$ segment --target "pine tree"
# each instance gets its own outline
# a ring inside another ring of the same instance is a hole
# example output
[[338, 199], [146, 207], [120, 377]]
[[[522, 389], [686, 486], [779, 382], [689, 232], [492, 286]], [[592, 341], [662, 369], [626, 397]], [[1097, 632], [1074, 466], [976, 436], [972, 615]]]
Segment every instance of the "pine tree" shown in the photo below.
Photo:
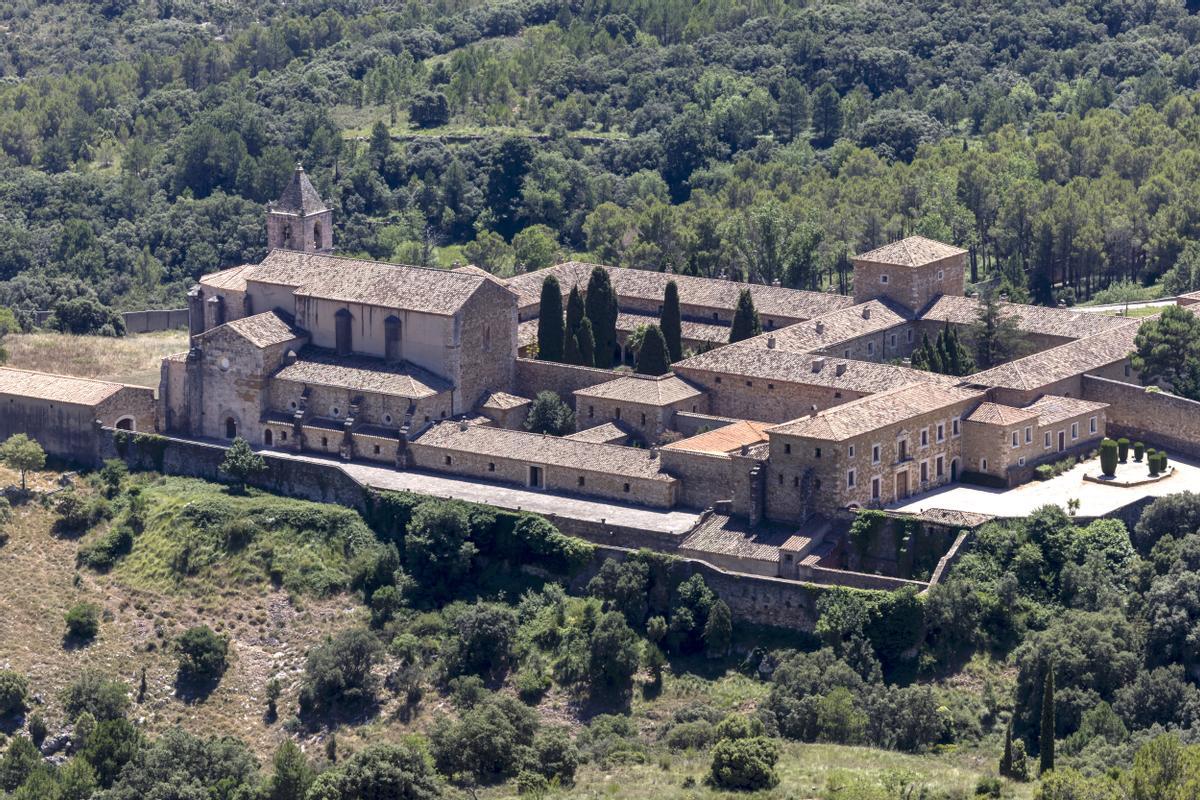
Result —
[[584, 318], [581, 322], [575, 338], [576, 342], [575, 348], [578, 355], [578, 364], [585, 366], [598, 366], [595, 362], [595, 343], [592, 326], [589, 319]]
[[754, 306], [752, 296], [749, 289], [743, 289], [739, 296], [731, 328], [729, 343], [735, 343], [752, 337], [761, 333], [761, 326], [758, 315]]
[[637, 357], [635, 369], [637, 373], [649, 375], [662, 375], [669, 371], [670, 367], [667, 350], [667, 342], [660, 328], [655, 325], [649, 325], [646, 330]]
[[1053, 660], [1047, 664], [1043, 693], [1039, 742], [1040, 758], [1040, 774], [1044, 775], [1054, 770], [1055, 754], [1055, 718]]
[[977, 319], [972, 329], [972, 335], [979, 367], [987, 369], [1016, 357], [1021, 349], [1021, 332], [1013, 315], [1005, 313], [993, 296], [989, 293], [984, 295]]
[[1012, 721], [1010, 720], [1005, 732], [1004, 751], [999, 766], [999, 775], [1010, 778], [1013, 776]]
[[564, 353], [563, 313], [561, 291], [557, 278], [552, 274], [545, 278], [542, 286], [539, 310], [538, 335], [538, 359], [550, 361], [562, 361]]
[[612, 369], [617, 340], [616, 327], [618, 312], [617, 300], [608, 271], [600, 266], [595, 266], [590, 276], [584, 304], [587, 318], [591, 323], [591, 331], [594, 343], [594, 363], [598, 368]]
[[817, 90], [812, 99], [812, 124], [815, 144], [821, 147], [827, 147], [833, 144], [841, 132], [842, 122], [840, 104], [840, 97], [835, 87], [831, 83], [826, 83]]
[[665, 339], [670, 360], [673, 363], [682, 359], [681, 330], [681, 317], [679, 295], [676, 282], [671, 280], [666, 285], [662, 310], [660, 317], [660, 328]]
[[315, 777], [315, 772], [298, 746], [291, 739], [285, 739], [276, 752], [273, 758], [273, 772], [263, 788], [261, 796], [264, 800], [298, 800], [305, 796]]

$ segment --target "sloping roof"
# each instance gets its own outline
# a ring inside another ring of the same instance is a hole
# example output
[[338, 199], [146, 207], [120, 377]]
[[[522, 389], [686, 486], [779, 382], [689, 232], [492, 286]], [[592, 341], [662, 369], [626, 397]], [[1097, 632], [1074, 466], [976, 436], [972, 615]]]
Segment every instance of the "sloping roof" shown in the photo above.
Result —
[[1053, 425], [1072, 418], [1094, 413], [1107, 408], [1109, 404], [1055, 395], [1044, 395], [1036, 401], [1027, 406], [1027, 410], [1038, 415], [1040, 426]]
[[87, 406], [97, 405], [125, 388], [123, 384], [33, 371], [0, 367], [0, 394], [8, 394], [62, 403]]
[[794, 528], [785, 526], [768, 524], [751, 527], [744, 520], [712, 512], [679, 545], [680, 550], [701, 554], [719, 555], [743, 559], [772, 562], [778, 562], [780, 547], [795, 537]]
[[299, 332], [275, 311], [270, 311], [230, 321], [205, 333], [206, 336], [222, 327], [236, 332], [256, 347], [263, 348], [292, 341], [304, 337], [303, 333]]
[[[730, 326], [710, 323], [700, 323], [688, 320], [681, 320], [681, 340], [685, 342], [692, 341], [724, 344], [728, 342], [730, 331]], [[628, 312], [619, 312], [616, 324], [617, 334], [631, 334], [643, 325], [658, 324], [660, 320], [659, 315]], [[525, 347], [536, 342], [539, 324], [538, 317], [518, 323], [518, 347]]]
[[966, 511], [931, 508], [921, 511], [916, 518], [927, 523], [949, 527], [976, 528], [994, 519], [991, 515], [981, 513]]
[[920, 236], [911, 236], [902, 240], [890, 243], [854, 257], [853, 261], [861, 261], [911, 267], [920, 266], [951, 257], [968, 253], [964, 249]]
[[1123, 326], [1115, 330], [1066, 343], [969, 376], [963, 380], [971, 384], [1019, 390], [1032, 390], [1121, 361], [1133, 351], [1136, 334], [1143, 320], [1126, 320]]
[[298, 163], [289, 182], [276, 202], [270, 205], [270, 209], [274, 211], [301, 215], [305, 215], [322, 212], [328, 210], [326, 206], [302, 167]]
[[607, 422], [600, 425], [570, 434], [565, 437], [571, 440], [598, 443], [623, 443], [629, 438], [629, 434], [624, 430], [612, 422]]
[[574, 391], [575, 397], [612, 400], [651, 406], [665, 406], [702, 396], [703, 392], [687, 382], [673, 375], [669, 374], [664, 376], [626, 375], [607, 382]]
[[410, 363], [388, 364], [382, 360], [363, 356], [338, 356], [331, 352], [309, 347], [302, 350], [294, 363], [283, 367], [274, 375], [276, 379], [311, 385], [324, 386], [417, 399], [431, 396], [451, 390], [451, 384], [439, 377]]
[[871, 334], [880, 333], [909, 321], [908, 317], [887, 301], [873, 300], [861, 304], [832, 311], [802, 322], [765, 332], [757, 336], [739, 343], [744, 346], [768, 348], [773, 339], [775, 349], [799, 353], [806, 353], [832, 348], [840, 343]]
[[853, 298], [829, 293], [805, 291], [765, 285], [592, 264], [583, 262], [567, 262], [555, 266], [513, 277], [507, 283], [518, 294], [520, 308], [538, 304], [544, 279], [552, 273], [558, 279], [564, 298], [575, 284], [585, 290], [593, 268], [598, 265], [607, 270], [618, 298], [632, 298], [657, 302], [662, 301], [667, 283], [674, 280], [678, 288], [681, 306], [695, 306], [732, 312], [743, 289], [750, 290], [759, 315], [797, 320], [807, 319], [838, 308], [843, 308], [853, 304]]
[[691, 377], [690, 372], [697, 371], [842, 389], [863, 393], [875, 393], [914, 382], [952, 384], [962, 380], [901, 366], [746, 346], [738, 343], [685, 359], [673, 365], [675, 372], [685, 377]]
[[985, 396], [982, 392], [932, 383], [910, 385], [866, 397], [802, 418], [773, 427], [767, 432], [772, 435], [785, 435], [833, 441], [841, 441], [919, 416]]
[[245, 291], [246, 285], [246, 277], [256, 266], [247, 264], [230, 268], [200, 277], [200, 284], [208, 287], [230, 291]]
[[647, 450], [495, 428], [468, 426], [464, 431], [456, 422], [442, 422], [434, 425], [416, 440], [418, 444], [459, 451], [477, 456], [492, 457], [627, 477], [671, 482], [676, 479], [660, 471], [660, 461]]
[[274, 250], [245, 276], [247, 280], [294, 287], [296, 295], [448, 316], [457, 312], [490, 277], [455, 271], [393, 264], [313, 253], [284, 250]]
[[[1129, 323], [1129, 319], [1098, 313], [1091, 313], [1062, 308], [1057, 308], [1011, 303], [998, 303], [1001, 313], [1011, 318], [1022, 332], [1076, 339], [1118, 329]], [[918, 317], [922, 320], [934, 322], [949, 322], [956, 325], [971, 325], [977, 322], [982, 301], [977, 298], [943, 295]]]
[[531, 404], [531, 400], [526, 398], [503, 392], [495, 391], [487, 394], [479, 405], [480, 408], [499, 410], [510, 410]]
[[985, 424], [1004, 426], [1019, 424], [1037, 418], [1037, 412], [996, 403], [988, 402], [982, 404], [967, 417], [967, 421]]
[[678, 450], [719, 454], [727, 454], [739, 451], [742, 447], [757, 444], [768, 440], [766, 431], [773, 426], [769, 423], [743, 420], [664, 445], [663, 450]]

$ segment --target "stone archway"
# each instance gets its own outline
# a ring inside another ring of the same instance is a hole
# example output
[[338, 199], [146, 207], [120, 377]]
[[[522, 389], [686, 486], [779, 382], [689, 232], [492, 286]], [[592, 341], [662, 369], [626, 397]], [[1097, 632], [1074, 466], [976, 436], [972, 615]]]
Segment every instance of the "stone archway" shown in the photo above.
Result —
[[118, 419], [115, 424], [116, 429], [128, 431], [136, 431], [136, 420], [131, 416], [125, 416]]
[[237, 435], [237, 420], [232, 416], [226, 416], [224, 423], [224, 434], [226, 439], [234, 439]]

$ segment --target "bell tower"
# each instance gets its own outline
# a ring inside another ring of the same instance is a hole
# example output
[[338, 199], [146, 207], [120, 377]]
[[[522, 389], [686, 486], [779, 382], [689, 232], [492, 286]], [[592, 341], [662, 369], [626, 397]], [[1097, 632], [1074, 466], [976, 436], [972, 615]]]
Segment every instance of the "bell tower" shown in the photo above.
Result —
[[301, 165], [297, 163], [291, 179], [278, 200], [268, 205], [267, 218], [268, 248], [323, 253], [332, 252], [333, 246], [332, 212], [324, 203]]

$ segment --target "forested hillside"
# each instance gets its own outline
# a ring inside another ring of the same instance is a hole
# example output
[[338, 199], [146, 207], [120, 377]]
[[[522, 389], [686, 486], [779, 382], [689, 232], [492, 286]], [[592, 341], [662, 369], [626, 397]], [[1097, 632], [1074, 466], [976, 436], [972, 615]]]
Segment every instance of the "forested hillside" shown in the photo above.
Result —
[[[1167, 276], [1163, 292], [1196, 288], [1198, 228], [1200, 20], [1183, 0], [818, 2], [770, 0], [503, 0], [302, 0], [297, 3], [115, 0], [52, 3], [16, 0], [0, 10], [0, 304], [27, 311], [82, 293], [123, 308], [179, 301], [188, 283], [204, 272], [258, 258], [264, 251], [263, 210], [301, 159], [337, 215], [339, 250], [422, 264], [478, 263], [498, 273], [538, 267], [573, 252], [610, 263], [845, 290], [847, 255], [914, 231], [972, 247], [972, 281], [1002, 281], [1042, 302], [1082, 300], [1118, 281], [1147, 286]], [[1124, 283], [1107, 296], [1140, 292]]]

